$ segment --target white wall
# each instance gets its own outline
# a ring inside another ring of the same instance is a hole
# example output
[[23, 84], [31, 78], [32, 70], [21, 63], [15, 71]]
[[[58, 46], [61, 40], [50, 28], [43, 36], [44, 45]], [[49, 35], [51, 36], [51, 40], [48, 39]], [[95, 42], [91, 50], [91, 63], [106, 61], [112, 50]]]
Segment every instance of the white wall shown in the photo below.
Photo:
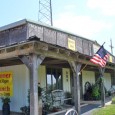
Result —
[[44, 66], [39, 66], [38, 71], [38, 82], [39, 82], [41, 87], [43, 88], [46, 87], [46, 67]]
[[[30, 89], [29, 83], [30, 85], [29, 76], [29, 72], [28, 68], [24, 65], [16, 65], [14, 66], [2, 67], [0, 68], [0, 72], [9, 71], [11, 71], [13, 74], [13, 96], [11, 97], [11, 101], [10, 105], [11, 111], [21, 112], [20, 111], [20, 107], [27, 105], [28, 105], [28, 97], [27, 99], [28, 93], [28, 89]], [[38, 69], [38, 82], [40, 82], [41, 86], [42, 87], [46, 87], [46, 71], [45, 66], [40, 66]], [[0, 103], [0, 111], [2, 108], [2, 103]]]
[[66, 68], [63, 68], [62, 70], [63, 82], [63, 90], [65, 91], [69, 91], [70, 93], [70, 69]]
[[[2, 67], [0, 68], [0, 72], [9, 71], [13, 72], [13, 96], [11, 98], [11, 104], [10, 102], [11, 111], [15, 111], [20, 112], [20, 107], [27, 105], [28, 105], [27, 97], [28, 93], [29, 85], [29, 71], [25, 65], [14, 65], [16, 66]], [[63, 83], [63, 90], [66, 91], [70, 91], [71, 87], [70, 89], [70, 69], [66, 68], [64, 68], [62, 69]], [[95, 83], [95, 73], [91, 71], [83, 71], [82, 74], [82, 80], [83, 94], [84, 92], [84, 86], [87, 81], [88, 81], [93, 84]], [[41, 87], [46, 87], [46, 70], [45, 66], [40, 66], [38, 69], [38, 79], [41, 85]], [[109, 73], [105, 73], [104, 76], [105, 80], [104, 78], [105, 85], [108, 91], [110, 89], [111, 85], [111, 77]], [[2, 104], [0, 101], [0, 111], [2, 108]]]
[[[0, 72], [9, 71], [13, 72], [13, 96], [11, 97], [11, 101], [10, 105], [11, 111], [15, 111], [18, 112], [20, 111], [20, 107], [24, 106], [28, 104], [27, 98], [29, 86], [29, 73], [27, 67], [24, 65], [14, 65], [16, 66], [1, 67], [0, 68]], [[0, 111], [2, 108], [2, 103], [0, 103]]]
[[111, 87], [111, 77], [110, 73], [104, 73], [104, 84], [107, 90], [109, 90]]
[[88, 81], [89, 82], [92, 84], [96, 83], [95, 82], [95, 73], [92, 71], [83, 71], [82, 74], [82, 81], [83, 93], [84, 95], [84, 91], [85, 87], [84, 87], [86, 82]]

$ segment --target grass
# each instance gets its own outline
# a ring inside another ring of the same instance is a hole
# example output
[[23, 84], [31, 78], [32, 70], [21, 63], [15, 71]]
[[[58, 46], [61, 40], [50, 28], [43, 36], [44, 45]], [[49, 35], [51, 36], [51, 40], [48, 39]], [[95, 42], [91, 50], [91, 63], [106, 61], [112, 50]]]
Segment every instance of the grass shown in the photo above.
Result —
[[112, 104], [115, 104], [115, 97], [113, 97], [112, 100]]
[[111, 105], [106, 106], [102, 108], [98, 108], [100, 109], [94, 111], [92, 115], [115, 115], [115, 104], [111, 104]]

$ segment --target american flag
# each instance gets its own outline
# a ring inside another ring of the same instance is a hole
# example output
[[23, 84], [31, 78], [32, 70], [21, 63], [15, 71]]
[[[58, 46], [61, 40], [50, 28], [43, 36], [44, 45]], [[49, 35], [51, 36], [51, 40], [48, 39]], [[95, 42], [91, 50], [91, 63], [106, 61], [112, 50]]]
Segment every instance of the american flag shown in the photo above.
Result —
[[95, 55], [90, 59], [91, 62], [100, 66], [101, 67], [105, 67], [106, 65], [107, 59], [108, 61], [109, 56], [108, 52], [104, 49], [103, 44], [96, 53], [97, 54], [93, 54]]

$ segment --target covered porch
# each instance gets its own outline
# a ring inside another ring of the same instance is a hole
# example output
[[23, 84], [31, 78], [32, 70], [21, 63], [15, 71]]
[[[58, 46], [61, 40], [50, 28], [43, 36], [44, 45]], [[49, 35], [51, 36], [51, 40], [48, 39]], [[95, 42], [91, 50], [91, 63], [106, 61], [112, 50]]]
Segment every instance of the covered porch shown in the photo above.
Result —
[[[23, 63], [27, 66], [30, 73], [31, 74], [27, 74], [30, 76], [28, 83], [30, 81], [30, 114], [32, 114], [32, 113], [36, 111], [37, 112], [38, 110], [38, 101], [35, 100], [38, 100], [38, 87], [39, 77], [40, 73], [39, 73], [38, 69], [41, 63], [41, 65], [43, 65], [51, 67], [56, 67], [54, 73], [56, 73], [58, 69], [56, 68], [69, 67], [70, 69], [70, 65], [69, 64], [70, 62], [71, 66], [74, 64], [75, 64], [74, 66], [76, 67], [76, 62], [72, 61], [72, 56], [71, 58], [70, 53], [68, 54], [65, 49], [60, 49], [53, 46], [47, 45], [49, 44], [33, 41], [32, 42], [28, 42], [23, 44], [19, 44], [14, 46], [2, 48], [1, 51], [2, 53], [0, 54], [1, 64], [2, 65], [1, 68], [2, 68], [1, 71], [7, 71], [9, 67], [9, 66], [22, 65]], [[77, 109], [80, 108], [78, 105], [79, 102], [76, 101], [78, 100], [77, 98], [81, 95], [78, 95], [75, 102], [77, 102], [76, 105], [77, 105]], [[66, 77], [71, 77], [66, 75], [65, 78], [67, 82], [70, 82], [70, 80], [71, 79]], [[58, 86], [57, 82], [56, 85], [55, 89], [58, 89], [60, 87], [60, 89], [63, 89], [63, 87], [61, 86], [62, 87]], [[58, 73], [60, 77], [62, 73], [59, 73], [62, 71], [59, 71]], [[78, 90], [73, 91], [77, 94], [74, 95], [80, 94], [76, 92], [78, 91]], [[47, 80], [46, 80], [48, 84], [49, 77]], [[69, 91], [70, 89], [70, 83], [69, 84]], [[75, 72], [80, 70], [74, 70]], [[75, 76], [73, 77], [76, 77], [76, 74], [74, 74]], [[73, 53], [74, 59], [75, 57]], [[64, 87], [66, 87], [65, 84]], [[69, 61], [69, 63], [67, 62]], [[78, 69], [80, 69], [79, 67]], [[42, 72], [41, 74], [43, 74]], [[68, 74], [67, 72], [66, 74]], [[53, 73], [52, 75], [54, 75]], [[60, 84], [62, 85], [62, 83]], [[47, 85], [46, 87], [48, 87]], [[39, 114], [35, 114], [37, 115]]]
[[[80, 101], [80, 88], [82, 93], [82, 84], [79, 83], [82, 83], [83, 82], [79, 80], [79, 76], [78, 74], [83, 67], [84, 69], [85, 70], [87, 70], [98, 71], [98, 70], [95, 66], [91, 65], [87, 65], [87, 67], [85, 69], [84, 66], [84, 65], [89, 63], [88, 60], [88, 58], [84, 58], [84, 55], [77, 54], [77, 55], [70, 51], [49, 45], [45, 43], [33, 41], [32, 42], [28, 42], [23, 44], [13, 46], [2, 49], [3, 50], [5, 55], [2, 55], [1, 60], [1, 71], [7, 71], [9, 66], [18, 65], [23, 65], [23, 63], [29, 68], [27, 71], [29, 72], [30, 69], [30, 74], [28, 72], [28, 77], [30, 77], [27, 82], [31, 81], [30, 82], [30, 103], [32, 102], [33, 103], [33, 96], [35, 96], [34, 102], [35, 106], [37, 105], [36, 111], [38, 111], [39, 104], [36, 103], [39, 103], [35, 100], [39, 98], [38, 93], [37, 93], [39, 89], [31, 89], [32, 87], [36, 88], [38, 87], [38, 83], [40, 83], [41, 88], [44, 88], [44, 86], [51, 95], [52, 91], [59, 89], [59, 90], [63, 90], [64, 94], [68, 91], [71, 95], [70, 100], [71, 100], [71, 104], [69, 105], [65, 104], [68, 99], [69, 98], [65, 97], [62, 100], [66, 102], [62, 104], [63, 108], [58, 108], [57, 112], [58, 111], [62, 111], [60, 112], [66, 111], [70, 108], [75, 107], [76, 105], [76, 110], [80, 112], [80, 102], [82, 105], [82, 101]], [[31, 108], [32, 107], [33, 109], [33, 105], [34, 104], [30, 104], [30, 108], [30, 112], [32, 111]], [[111, 69], [109, 68], [105, 71], [111, 71]], [[81, 92], [81, 99], [83, 99], [83, 95]], [[35, 66], [35, 68], [34, 69], [30, 66]], [[49, 114], [53, 113], [51, 112], [53, 111], [49, 111]], [[80, 57], [80, 59], [76, 58], [79, 57]], [[77, 84], [79, 85], [77, 86], [76, 86]], [[18, 47], [19, 49], [16, 48]], [[7, 56], [8, 58], [5, 57]], [[62, 105], [57, 105], [60, 106]], [[36, 86], [35, 84], [36, 82]]]
[[[29, 20], [23, 20], [18, 22], [2, 28], [0, 28], [0, 35], [1, 39], [0, 46], [1, 46], [0, 51], [0, 57], [1, 71], [8, 71], [10, 70], [14, 72], [14, 81], [13, 81], [15, 86], [14, 91], [14, 95], [11, 99], [11, 110], [20, 112], [19, 108], [20, 106], [24, 106], [24, 104], [29, 105], [30, 105], [30, 115], [40, 115], [39, 109], [38, 109], [40, 105], [38, 103], [39, 98], [38, 93], [39, 91], [38, 86], [39, 84], [41, 88], [46, 88], [46, 92], [47, 90], [50, 94], [55, 90], [63, 90], [63, 92], [65, 92], [69, 91], [72, 95], [72, 100], [74, 103], [75, 110], [77, 110], [78, 114], [79, 115], [80, 115], [80, 92], [81, 94], [83, 87], [79, 84], [82, 83], [82, 79], [80, 79], [81, 71], [87, 63], [87, 68], [86, 66], [85, 70], [98, 71], [98, 67], [91, 63], [90, 62], [89, 60], [91, 57], [95, 52], [95, 47], [98, 49], [99, 45], [92, 41], [86, 39], [79, 36], [73, 35], [70, 33], [64, 32], [60, 30], [54, 29], [54, 28], [28, 21]], [[108, 63], [106, 67], [108, 72], [108, 70], [113, 70], [115, 65], [113, 64], [115, 63]], [[29, 104], [27, 101], [28, 89], [30, 89], [29, 96], [29, 100], [30, 98]], [[15, 103], [17, 103], [17, 107], [13, 109], [13, 107]], [[19, 98], [19, 95], [23, 95], [23, 98]], [[114, 57], [112, 57], [112, 62], [114, 62]], [[20, 94], [17, 90], [21, 89]], [[66, 101], [67, 97], [63, 99]]]

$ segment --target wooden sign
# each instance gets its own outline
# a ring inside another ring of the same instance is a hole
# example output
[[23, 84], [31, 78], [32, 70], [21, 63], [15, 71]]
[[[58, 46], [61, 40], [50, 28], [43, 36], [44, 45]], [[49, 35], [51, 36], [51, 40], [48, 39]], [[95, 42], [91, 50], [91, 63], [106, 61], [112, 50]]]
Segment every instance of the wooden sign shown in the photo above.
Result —
[[75, 40], [68, 38], [68, 48], [71, 50], [75, 51]]

